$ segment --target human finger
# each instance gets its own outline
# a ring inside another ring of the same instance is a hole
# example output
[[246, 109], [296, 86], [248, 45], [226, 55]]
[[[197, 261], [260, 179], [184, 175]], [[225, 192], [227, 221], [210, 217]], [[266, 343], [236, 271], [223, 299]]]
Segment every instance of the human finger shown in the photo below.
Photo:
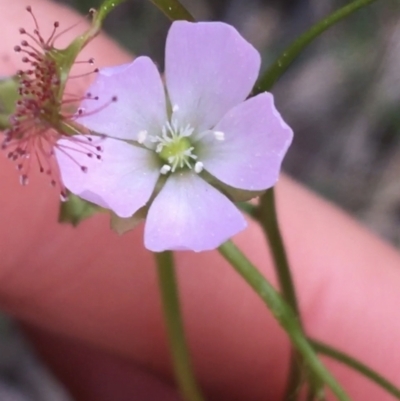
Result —
[[[141, 364], [162, 374], [171, 374], [152, 256], [142, 248], [142, 233], [140, 229], [120, 238], [109, 232], [107, 218], [101, 215], [86, 222], [77, 230], [56, 225], [57, 201], [49, 196], [49, 190], [39, 179], [27, 188], [19, 188], [9, 162], [1, 161], [1, 178], [5, 189], [0, 204], [3, 210], [1, 226], [10, 228], [0, 233], [2, 257], [0, 295], [3, 307], [21, 318], [51, 330], [81, 339], [120, 355], [127, 356]], [[307, 326], [310, 332], [345, 349], [349, 347], [359, 356], [387, 369], [397, 367], [398, 362], [386, 350], [377, 357], [369, 346], [371, 339], [377, 344], [381, 337], [389, 344], [400, 329], [391, 321], [391, 330], [381, 331], [380, 316], [375, 308], [383, 308], [390, 313], [397, 299], [396, 287], [399, 282], [396, 266], [399, 262], [397, 254], [361, 229], [344, 215], [289, 180], [283, 179], [278, 186], [279, 210]], [[289, 350], [286, 338], [260, 301], [215, 252], [196, 255], [180, 252], [177, 258], [185, 317], [194, 358], [203, 386], [216, 398], [277, 399], [283, 390]], [[237, 243], [273, 281], [271, 258], [265, 248], [261, 231], [251, 223], [249, 229], [236, 238]], [[42, 1], [31, 2], [45, 21], [52, 21], [51, 9], [59, 16], [58, 9]], [[108, 51], [115, 48], [108, 44], [92, 50], [90, 55], [107, 63]], [[344, 383], [353, 393], [361, 387], [355, 376], [345, 373]], [[1, 15], [6, 25], [17, 8], [10, 3]], [[365, 400], [376, 394], [365, 385]], [[368, 328], [368, 340], [360, 342], [358, 338]], [[76, 16], [62, 12], [66, 24]], [[126, 61], [127, 55], [121, 55], [121, 60], [113, 56], [115, 63]], [[383, 269], [376, 271], [377, 254]], [[346, 282], [342, 278], [350, 272], [352, 281]], [[354, 291], [354, 281], [361, 290]], [[344, 375], [341, 367], [336, 374]], [[14, 14], [13, 25], [19, 18]], [[18, 3], [23, 8], [25, 1]], [[379, 290], [374, 286], [379, 281]]]

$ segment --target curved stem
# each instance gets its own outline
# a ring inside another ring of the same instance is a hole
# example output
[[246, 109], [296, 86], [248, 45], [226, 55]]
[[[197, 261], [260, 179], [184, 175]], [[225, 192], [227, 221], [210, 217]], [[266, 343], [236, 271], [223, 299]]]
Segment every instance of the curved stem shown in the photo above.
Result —
[[379, 374], [357, 360], [336, 349], [329, 346], [323, 343], [313, 339], [309, 339], [310, 343], [317, 353], [325, 355], [350, 367], [374, 382], [388, 392], [398, 399], [400, 399], [400, 388], [395, 386]]
[[106, 17], [106, 16], [118, 6], [126, 0], [104, 0], [100, 6], [99, 6], [96, 17], [96, 21], [100, 26]]
[[[64, 66], [60, 73], [64, 76], [63, 83], [60, 87], [59, 93], [63, 95], [68, 76], [77, 56], [84, 47], [94, 38], [99, 34], [104, 20], [108, 15], [112, 11], [126, 0], [103, 0], [97, 10], [93, 9], [91, 26], [81, 35], [71, 42], [69, 46], [61, 53], [62, 61], [60, 61]], [[55, 53], [54, 56], [59, 57], [59, 53]]]
[[323, 32], [333, 25], [350, 15], [359, 9], [366, 6], [375, 1], [376, 0], [355, 0], [331, 14], [314, 25], [307, 31], [297, 38], [277, 59], [261, 77], [255, 85], [254, 94], [271, 89], [273, 85], [288, 68], [291, 64], [307, 46]]
[[177, 0], [150, 0], [153, 4], [157, 6], [167, 17], [173, 21], [176, 20], [185, 20], [193, 22], [195, 19], [183, 5]]
[[320, 361], [315, 352], [309, 343], [295, 314], [285, 300], [263, 276], [257, 269], [241, 252], [230, 240], [219, 247], [219, 251], [225, 258], [255, 291], [268, 307], [278, 322], [288, 335], [292, 343], [307, 365], [309, 371], [312, 376], [314, 383], [323, 383], [328, 386], [340, 401], [349, 401], [351, 400], [336, 380]]
[[166, 251], [167, 252], [155, 253], [159, 281], [168, 337], [170, 345], [175, 376], [182, 395], [186, 401], [204, 401], [194, 375], [185, 336], [178, 295], [178, 291], [175, 272], [172, 252]]
[[[274, 84], [308, 45], [322, 33], [330, 27], [345, 18], [359, 9], [368, 5], [376, 0], [356, 0], [351, 3], [343, 7], [317, 23], [295, 40], [270, 67], [261, 77], [256, 84], [253, 93], [256, 94], [262, 91], [270, 90]], [[273, 254], [280, 287], [283, 295], [298, 317], [301, 324], [298, 306], [294, 287], [284, 246], [277, 219], [274, 196], [274, 190], [270, 189], [262, 196], [259, 211], [260, 213], [259, 220], [268, 239]], [[289, 376], [285, 399], [288, 401], [295, 401], [302, 379], [302, 363], [292, 351]]]

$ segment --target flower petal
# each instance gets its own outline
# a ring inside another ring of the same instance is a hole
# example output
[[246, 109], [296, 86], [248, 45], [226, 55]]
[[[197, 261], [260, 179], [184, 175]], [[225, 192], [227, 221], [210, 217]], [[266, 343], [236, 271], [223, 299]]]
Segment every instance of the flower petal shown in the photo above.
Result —
[[[76, 120], [93, 131], [117, 138], [124, 139], [137, 140], [139, 132], [159, 133], [167, 118], [166, 113], [166, 103], [164, 90], [160, 75], [153, 61], [147, 57], [139, 57], [131, 63], [120, 66], [108, 68], [100, 70], [97, 78], [88, 91], [93, 98], [99, 95], [99, 100], [88, 99], [82, 102], [83, 115]], [[111, 102], [113, 97], [117, 98], [116, 102]], [[101, 108], [107, 101], [111, 103]], [[101, 110], [95, 111], [100, 106]]]
[[202, 251], [214, 249], [222, 243], [246, 227], [245, 219], [235, 206], [221, 193], [195, 174], [188, 172], [169, 176], [165, 185], [155, 199], [150, 207], [145, 228], [145, 247], [156, 252], [167, 250], [185, 250]]
[[260, 56], [254, 47], [241, 37], [234, 27], [221, 22], [207, 22], [193, 23], [182, 21], [177, 21], [172, 24], [167, 37], [165, 63], [166, 84], [172, 106], [179, 110], [175, 114], [183, 127], [188, 124], [201, 131], [213, 127], [229, 109], [243, 101], [249, 94], [256, 80], [260, 66]]
[[205, 169], [221, 181], [233, 187], [252, 191], [267, 189], [274, 185], [278, 179], [280, 169], [283, 158], [292, 140], [293, 134], [292, 130], [284, 121], [274, 106], [273, 97], [270, 93], [263, 93], [246, 101], [229, 111], [215, 127], [215, 131], [224, 133], [224, 140], [217, 141], [211, 134], [203, 137], [196, 147], [197, 154]]
[[[140, 208], [146, 204], [152, 194], [159, 176], [159, 167], [152, 151], [128, 144], [122, 141], [109, 138], [90, 137], [93, 141], [88, 143], [88, 136], [74, 136], [73, 139], [62, 139], [58, 141], [55, 149], [63, 183], [70, 191], [84, 199], [111, 210], [121, 217], [130, 217]], [[92, 146], [102, 146], [101, 156], [102, 160], [86, 155]], [[87, 171], [83, 172], [80, 166], [86, 167]]]

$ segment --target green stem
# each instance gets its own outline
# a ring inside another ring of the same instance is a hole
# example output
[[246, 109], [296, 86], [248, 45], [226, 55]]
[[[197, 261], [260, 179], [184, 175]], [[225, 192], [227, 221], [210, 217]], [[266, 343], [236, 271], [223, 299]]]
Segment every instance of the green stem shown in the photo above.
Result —
[[[370, 4], [376, 0], [356, 0], [351, 3], [343, 7], [317, 23], [293, 42], [271, 66], [258, 81], [255, 86], [254, 94], [271, 89], [273, 85], [288, 68], [291, 64], [310, 43], [322, 33], [330, 27], [359, 9]], [[296, 295], [284, 246], [278, 223], [277, 218], [274, 196], [274, 190], [270, 188], [261, 198], [259, 213], [259, 220], [268, 239], [273, 255], [279, 283], [283, 296], [296, 314], [301, 325], [299, 310], [297, 302]], [[296, 353], [292, 353], [291, 358], [289, 377], [285, 400], [289, 401], [293, 401], [297, 399], [298, 390], [301, 384], [302, 378], [302, 361], [298, 359]]]
[[374, 382], [388, 392], [398, 399], [400, 399], [400, 388], [395, 386], [379, 374], [360, 362], [349, 356], [323, 343], [313, 339], [309, 339], [310, 343], [316, 352], [330, 357], [335, 360], [340, 362], [350, 367]]
[[124, 2], [126, 0], [104, 0], [99, 8], [98, 8], [96, 17], [96, 23], [97, 21], [100, 26], [106, 17], [106, 16], [118, 6]]
[[155, 253], [162, 301], [163, 305], [168, 337], [172, 354], [172, 358], [175, 375], [178, 385], [183, 397], [187, 401], [204, 401], [202, 395], [195, 379], [185, 336], [178, 295], [178, 291], [175, 272], [172, 252], [166, 251], [167, 252]]
[[288, 304], [284, 299], [232, 242], [228, 241], [219, 247], [220, 252], [225, 258], [260, 297], [265, 303], [281, 326], [285, 330], [293, 345], [306, 363], [310, 373], [313, 377], [315, 383], [319, 382], [327, 385], [340, 401], [350, 401], [350, 399], [341, 386], [321, 362], [305, 336], [296, 315]]
[[98, 35], [102, 27], [102, 23], [109, 13], [111, 12], [118, 6], [126, 0], [104, 0], [97, 10], [93, 9], [92, 18], [92, 22], [90, 28], [71, 42], [69, 46], [62, 51], [54, 53], [53, 57], [60, 58], [59, 62], [63, 67], [60, 72], [62, 75], [62, 84], [59, 91], [61, 97], [63, 95], [69, 73], [78, 55], [85, 46], [94, 38]]
[[326, 30], [333, 25], [352, 14], [359, 9], [366, 6], [375, 1], [376, 0], [356, 0], [339, 9], [317, 23], [295, 40], [277, 59], [261, 77], [255, 85], [254, 94], [264, 91], [270, 90], [274, 84], [288, 68], [290, 65], [310, 43]]
[[[279, 285], [283, 296], [296, 315], [299, 323], [301, 326], [301, 321], [296, 294], [284, 245], [278, 222], [273, 188], [271, 188], [261, 197], [258, 214], [260, 223], [267, 238], [273, 255], [275, 270], [277, 274]], [[303, 378], [302, 359], [296, 352], [292, 352], [291, 357], [289, 375], [286, 392], [285, 400], [290, 401], [296, 401]]]
[[189, 12], [178, 0], [150, 0], [153, 4], [157, 6], [167, 17], [173, 21], [176, 20], [185, 20], [194, 22], [195, 20], [193, 16]]
[[270, 188], [261, 198], [259, 208], [260, 223], [269, 242], [274, 260], [280, 288], [285, 299], [297, 316], [299, 316], [299, 309], [295, 289], [291, 275], [290, 269], [282, 237], [279, 227], [275, 201], [274, 188]]

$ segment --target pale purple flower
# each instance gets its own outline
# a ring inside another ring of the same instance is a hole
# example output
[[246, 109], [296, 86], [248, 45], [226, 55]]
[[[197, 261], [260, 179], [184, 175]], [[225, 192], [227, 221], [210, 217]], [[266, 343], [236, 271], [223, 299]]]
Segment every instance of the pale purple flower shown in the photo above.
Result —
[[[191, 23], [181, 21], [173, 23], [167, 38], [165, 66], [165, 87], [154, 63], [148, 57], [140, 57], [130, 64], [101, 70], [96, 81], [89, 90], [92, 95], [105, 99], [117, 96], [118, 100], [97, 113], [90, 114], [91, 100], [84, 101], [81, 108], [88, 113], [77, 121], [91, 130], [106, 135], [105, 139], [93, 136], [102, 148], [102, 161], [87, 156], [78, 146], [70, 143], [71, 153], [56, 151], [63, 181], [69, 190], [87, 200], [109, 209], [122, 218], [130, 217], [145, 205], [149, 205], [145, 228], [145, 246], [152, 251], [187, 249], [197, 251], [214, 249], [247, 226], [242, 214], [220, 189], [229, 194], [229, 187], [247, 191], [262, 191], [276, 184], [283, 157], [292, 139], [292, 132], [275, 108], [271, 94], [263, 93], [246, 100], [258, 76], [260, 64], [260, 55], [232, 26], [218, 22]], [[88, 167], [82, 170], [77, 165]]]

